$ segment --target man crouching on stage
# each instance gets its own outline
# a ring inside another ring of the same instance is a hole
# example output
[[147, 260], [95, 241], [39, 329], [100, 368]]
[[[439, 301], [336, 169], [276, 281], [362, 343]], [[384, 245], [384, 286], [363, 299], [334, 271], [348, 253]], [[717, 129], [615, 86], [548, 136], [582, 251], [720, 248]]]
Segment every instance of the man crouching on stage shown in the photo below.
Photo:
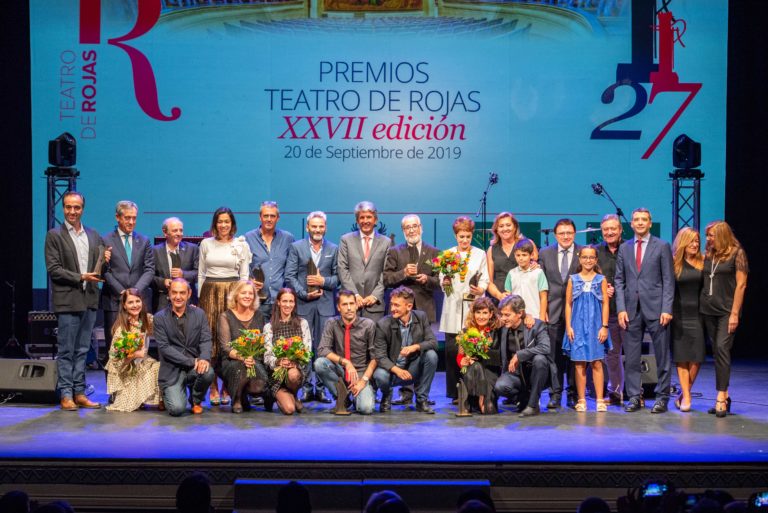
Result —
[[428, 403], [429, 393], [437, 366], [437, 341], [431, 329], [429, 320], [424, 312], [413, 309], [414, 301], [414, 293], [410, 288], [402, 286], [393, 290], [390, 297], [390, 314], [378, 321], [376, 333], [375, 352], [378, 367], [374, 374], [375, 381], [382, 394], [380, 412], [388, 412], [391, 408], [391, 386], [401, 384], [414, 384], [417, 398], [416, 411], [428, 414], [435, 413]]
[[187, 303], [191, 295], [191, 289], [187, 281], [182, 278], [176, 278], [172, 281], [169, 291], [170, 305], [156, 314], [154, 318], [154, 336], [157, 342], [161, 365], [158, 379], [168, 413], [173, 416], [180, 416], [186, 411], [187, 389], [191, 387], [192, 414], [201, 414], [203, 410], [201, 404], [214, 378], [214, 373], [210, 365], [212, 344], [210, 331], [204, 311]]
[[[373, 412], [375, 404], [375, 392], [370, 381], [377, 366], [374, 357], [374, 346], [376, 323], [370, 319], [357, 316], [357, 305], [354, 291], [340, 290], [337, 305], [340, 315], [326, 322], [318, 349], [318, 357], [314, 365], [316, 373], [333, 396], [338, 399], [336, 390], [337, 382], [343, 379], [354, 397], [355, 410], [361, 414], [367, 415]], [[347, 397], [342, 397], [340, 401], [347, 401]]]

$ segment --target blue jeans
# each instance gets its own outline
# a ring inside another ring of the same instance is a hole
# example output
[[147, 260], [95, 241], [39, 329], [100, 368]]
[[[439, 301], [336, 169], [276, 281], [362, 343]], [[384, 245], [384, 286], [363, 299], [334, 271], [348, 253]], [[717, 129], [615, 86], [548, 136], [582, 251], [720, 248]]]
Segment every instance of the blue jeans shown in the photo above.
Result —
[[213, 368], [209, 367], [205, 373], [201, 374], [197, 373], [194, 369], [180, 371], [179, 378], [176, 383], [163, 389], [163, 397], [166, 408], [171, 416], [181, 416], [186, 410], [186, 405], [188, 400], [187, 389], [191, 389], [191, 401], [194, 406], [203, 402], [205, 395], [215, 376]]
[[414, 383], [417, 402], [427, 402], [431, 386], [437, 367], [438, 357], [436, 352], [430, 349], [424, 352], [420, 353], [419, 357], [412, 359], [405, 369], [412, 375], [413, 380], [402, 380], [392, 373], [380, 367], [375, 370], [374, 374], [374, 378], [377, 388], [381, 390], [383, 397], [387, 397], [390, 393], [392, 386]]
[[82, 312], [58, 313], [58, 335], [57, 370], [58, 374], [57, 389], [61, 398], [71, 398], [75, 395], [85, 394], [85, 376], [86, 358], [91, 345], [91, 336], [96, 317], [96, 310], [89, 309]]
[[[322, 316], [316, 308], [312, 308], [307, 315], [302, 316], [308, 323], [311, 331], [312, 339], [312, 347], [313, 355], [317, 355], [318, 349], [326, 322], [334, 316]], [[319, 387], [326, 386], [331, 393], [331, 390], [319, 376], [316, 376], [315, 364], [309, 366], [309, 372], [305, 380], [305, 386], [311, 388], [312, 386]], [[313, 357], [314, 362], [317, 362], [317, 357]]]
[[[314, 366], [315, 371], [318, 377], [333, 397], [337, 398], [336, 383], [343, 378], [344, 372], [343, 368], [339, 365], [335, 364], [325, 357], [321, 357], [316, 359]], [[360, 414], [367, 415], [373, 412], [375, 405], [375, 392], [370, 382], [363, 388], [354, 399], [355, 409]]]

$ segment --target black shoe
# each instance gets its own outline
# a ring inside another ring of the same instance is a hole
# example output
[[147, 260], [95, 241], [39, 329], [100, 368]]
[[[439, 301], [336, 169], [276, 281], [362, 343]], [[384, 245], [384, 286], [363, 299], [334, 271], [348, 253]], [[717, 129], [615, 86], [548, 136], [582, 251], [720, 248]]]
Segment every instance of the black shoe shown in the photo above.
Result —
[[392, 401], [392, 404], [397, 405], [408, 405], [412, 404], [414, 395], [408, 393], [402, 394], [402, 392], [398, 400]]
[[87, 384], [84, 393], [87, 397], [88, 396], [92, 395], [95, 391], [95, 387], [91, 384]]
[[507, 405], [516, 405], [516, 401], [513, 399], [509, 397], [505, 397], [502, 402], [502, 404]]
[[392, 397], [391, 393], [386, 396], [383, 396], [380, 403], [379, 408], [379, 412], [381, 413], [385, 413], [391, 411], [392, 401]]
[[551, 396], [550, 394], [550, 399], [547, 405], [547, 409], [556, 409], [560, 408], [561, 404], [561, 395], [559, 394], [552, 394]]
[[632, 397], [625, 406], [624, 409], [625, 412], [635, 412], [640, 410], [645, 407], [644, 400], [639, 397]]
[[[730, 414], [731, 406], [731, 398], [729, 397], [724, 401], [726, 405], [726, 406], [725, 410], [726, 414]], [[710, 408], [707, 413], [710, 414], [716, 415], [717, 411], [716, 406], [711, 408]]]
[[329, 397], [324, 388], [319, 388], [314, 395], [315, 400], [321, 403], [328, 404], [334, 401]]
[[434, 400], [427, 400], [427, 404], [431, 406], [435, 405], [436, 404]]
[[270, 412], [273, 410], [273, 406], [275, 402], [275, 400], [271, 392], [267, 392], [264, 397], [263, 400], [264, 407], [265, 411]]
[[526, 406], [520, 413], [518, 416], [522, 418], [525, 417], [529, 417], [538, 415], [540, 412], [540, 408], [538, 407], [534, 408], [530, 406]]
[[574, 410], [578, 399], [574, 396], [569, 394], [568, 396], [567, 394], [567, 399], [566, 403], [567, 407]]
[[668, 411], [668, 398], [658, 398], [655, 402], [650, 412], [656, 414], [659, 413], [663, 413]]
[[302, 389], [302, 393], [301, 397], [303, 402], [310, 402], [314, 400], [315, 400], [315, 392], [313, 387], [309, 386], [304, 386]]
[[417, 412], [419, 412], [427, 414], [435, 414], [435, 410], [430, 407], [428, 403], [428, 401], [418, 401], [416, 402], [416, 406], [415, 408]]
[[262, 406], [266, 403], [264, 403], [264, 398], [261, 396], [257, 396], [255, 397], [251, 397], [250, 402], [251, 405], [256, 406]]

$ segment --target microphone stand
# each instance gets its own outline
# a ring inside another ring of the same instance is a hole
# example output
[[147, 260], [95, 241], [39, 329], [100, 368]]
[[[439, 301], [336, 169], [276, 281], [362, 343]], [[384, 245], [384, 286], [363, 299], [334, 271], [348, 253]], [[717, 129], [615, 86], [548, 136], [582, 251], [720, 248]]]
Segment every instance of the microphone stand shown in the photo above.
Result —
[[616, 211], [616, 215], [620, 217], [624, 222], [628, 224], [630, 223], [625, 216], [621, 208], [620, 208], [609, 194], [602, 184], [598, 183], [593, 183], [595, 184], [591, 184], [593, 191], [596, 195], [601, 196], [607, 199], [614, 207]]
[[16, 312], [15, 289], [15, 281], [5, 281], [5, 283], [11, 290], [11, 324], [10, 322], [11, 334], [2, 351], [2, 357], [11, 358], [16, 358], [29, 359], [29, 356], [24, 348], [20, 345], [15, 333], [15, 318]]
[[480, 207], [478, 211], [475, 215], [475, 217], [481, 217], [482, 225], [482, 249], [487, 251], [487, 230], [485, 229], [487, 221], [487, 196], [490, 188], [498, 182], [498, 174], [491, 172], [489, 175], [489, 180], [487, 185], [480, 200]]

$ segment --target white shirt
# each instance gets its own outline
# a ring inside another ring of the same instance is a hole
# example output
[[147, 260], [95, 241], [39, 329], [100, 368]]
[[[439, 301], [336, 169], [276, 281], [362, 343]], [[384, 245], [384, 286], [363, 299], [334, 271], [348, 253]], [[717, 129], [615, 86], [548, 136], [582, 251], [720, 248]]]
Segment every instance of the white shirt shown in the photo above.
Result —
[[[643, 242], [641, 245], [641, 264], [644, 260], [644, 258], [650, 238], [650, 232], [645, 235], [647, 236], [640, 238]], [[636, 255], [638, 238], [636, 235], [633, 240], [634, 240], [633, 255]]]
[[70, 224], [66, 221], [64, 223], [67, 230], [74, 243], [76, 250], [78, 263], [80, 274], [84, 274], [89, 272], [88, 267], [89, 245], [87, 234], [82, 224], [81, 224], [79, 232]]
[[[573, 244], [566, 250], [558, 244], [558, 270], [562, 268], [562, 259], [563, 257], [567, 258], [567, 267], [569, 270], [573, 258], [574, 248]], [[562, 252], [565, 251], [565, 253]]]

